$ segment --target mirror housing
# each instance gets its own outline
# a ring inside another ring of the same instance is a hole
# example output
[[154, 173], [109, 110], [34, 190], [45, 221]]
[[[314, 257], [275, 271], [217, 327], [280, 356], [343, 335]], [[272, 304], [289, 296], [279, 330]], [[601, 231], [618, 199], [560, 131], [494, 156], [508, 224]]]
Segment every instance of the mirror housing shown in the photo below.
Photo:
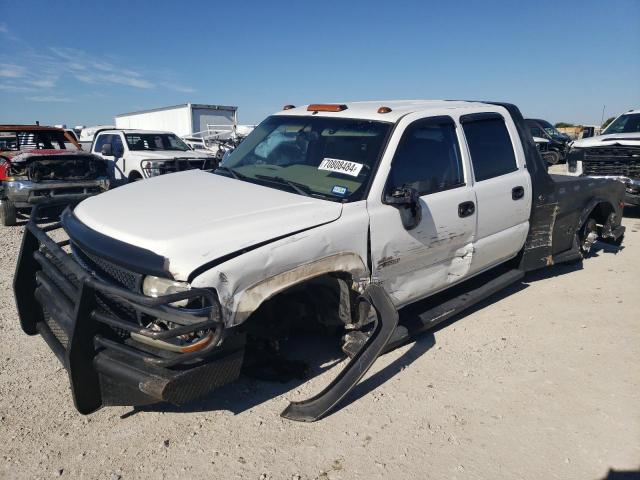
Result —
[[107, 143], [101, 146], [101, 154], [105, 156], [113, 156], [112, 145], [111, 143]]
[[402, 219], [403, 225], [405, 229], [410, 230], [416, 227], [420, 223], [422, 215], [419, 192], [414, 188], [406, 186], [393, 189], [390, 193], [384, 195], [384, 203], [399, 208]]

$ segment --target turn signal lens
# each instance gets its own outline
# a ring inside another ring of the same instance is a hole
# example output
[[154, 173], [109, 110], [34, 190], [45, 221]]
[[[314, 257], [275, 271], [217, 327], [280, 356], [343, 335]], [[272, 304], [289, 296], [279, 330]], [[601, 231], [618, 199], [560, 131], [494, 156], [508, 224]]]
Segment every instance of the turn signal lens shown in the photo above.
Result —
[[200, 350], [204, 348], [211, 343], [213, 337], [213, 333], [207, 334], [207, 336], [200, 340], [187, 346], [181, 347], [180, 350], [183, 353], [189, 353]]
[[388, 113], [392, 111], [392, 109], [388, 107], [384, 106], [381, 106], [377, 111], [377, 113], [382, 114]]
[[347, 106], [343, 104], [312, 104], [307, 107], [307, 111], [312, 111], [319, 112], [317, 111], [328, 112], [339, 112], [347, 109]]

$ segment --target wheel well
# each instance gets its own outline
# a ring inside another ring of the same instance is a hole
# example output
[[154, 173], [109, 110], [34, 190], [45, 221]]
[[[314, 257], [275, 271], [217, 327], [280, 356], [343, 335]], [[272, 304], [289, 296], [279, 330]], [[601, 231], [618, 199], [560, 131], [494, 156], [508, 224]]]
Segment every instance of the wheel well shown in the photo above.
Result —
[[245, 324], [249, 329], [258, 324], [261, 331], [267, 324], [275, 330], [287, 330], [292, 327], [302, 325], [312, 328], [326, 328], [333, 329], [352, 322], [353, 311], [358, 292], [353, 289], [353, 280], [351, 274], [339, 272], [324, 274], [305, 280], [278, 293], [263, 302], [248, 318]]
[[144, 177], [137, 171], [135, 170], [131, 172], [130, 173], [128, 177], [128, 178], [130, 181], [138, 179], [142, 179]]
[[595, 219], [598, 224], [603, 225], [608, 221], [609, 215], [615, 211], [611, 204], [607, 202], [600, 202], [592, 209], [589, 215], [585, 218], [585, 222], [590, 218]]

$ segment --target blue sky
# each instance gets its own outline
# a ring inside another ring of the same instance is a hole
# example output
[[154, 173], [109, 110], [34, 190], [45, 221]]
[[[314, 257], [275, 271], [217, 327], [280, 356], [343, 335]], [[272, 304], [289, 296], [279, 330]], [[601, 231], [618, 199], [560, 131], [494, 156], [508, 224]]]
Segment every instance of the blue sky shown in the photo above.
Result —
[[65, 1], [0, 0], [0, 123], [93, 124], [112, 122], [114, 114], [190, 102], [238, 105], [240, 123], [256, 123], [285, 104], [376, 99], [443, 98], [500, 100], [516, 103], [526, 116], [544, 117], [548, 120], [598, 124], [606, 104], [605, 118], [640, 106], [640, 0], [514, 2], [510, 1], [331, 1], [316, 2], [288, 1]]

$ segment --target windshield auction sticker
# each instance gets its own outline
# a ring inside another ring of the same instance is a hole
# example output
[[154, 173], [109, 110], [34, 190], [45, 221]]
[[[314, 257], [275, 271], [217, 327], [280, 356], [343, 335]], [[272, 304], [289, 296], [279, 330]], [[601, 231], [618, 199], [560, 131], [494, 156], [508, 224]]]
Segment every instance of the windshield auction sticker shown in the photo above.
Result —
[[357, 177], [361, 170], [364, 165], [359, 163], [343, 160], [328, 158], [324, 158], [318, 167], [318, 169], [323, 170], [344, 174], [352, 176]]

